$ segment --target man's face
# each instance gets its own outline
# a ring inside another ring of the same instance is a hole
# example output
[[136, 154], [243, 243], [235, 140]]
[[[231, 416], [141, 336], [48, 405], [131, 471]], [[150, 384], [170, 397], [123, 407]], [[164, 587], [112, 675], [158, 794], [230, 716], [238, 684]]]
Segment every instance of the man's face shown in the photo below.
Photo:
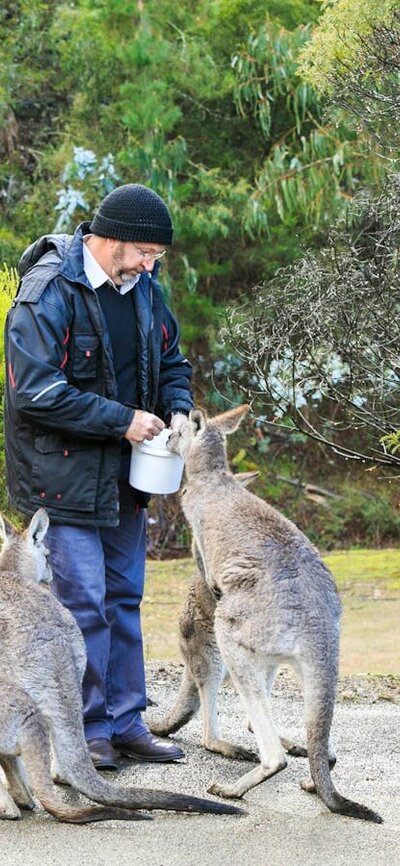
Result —
[[120, 285], [124, 282], [131, 279], [145, 271], [152, 272], [155, 262], [155, 257], [166, 249], [161, 244], [140, 242], [136, 243], [113, 240], [110, 243], [110, 270], [109, 275], [116, 285]]

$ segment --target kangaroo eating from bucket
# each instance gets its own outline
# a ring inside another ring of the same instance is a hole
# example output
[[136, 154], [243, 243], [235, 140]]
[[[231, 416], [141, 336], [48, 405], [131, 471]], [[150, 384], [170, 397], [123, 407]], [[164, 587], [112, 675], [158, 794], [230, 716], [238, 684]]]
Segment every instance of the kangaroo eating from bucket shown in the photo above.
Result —
[[[0, 515], [0, 538], [3, 542], [0, 558], [0, 763], [6, 775], [9, 791], [0, 782], [0, 818], [15, 818], [20, 816], [19, 807], [33, 808], [31, 789], [45, 808], [62, 821], [78, 823], [110, 819], [134, 820], [148, 817], [139, 809], [165, 809], [174, 811], [233, 813], [239, 811], [229, 805], [180, 794], [161, 791], [118, 787], [103, 780], [94, 768], [84, 736], [81, 685], [86, 663], [86, 655], [83, 637], [73, 616], [51, 593], [45, 585], [52, 579], [44, 540], [49, 524], [47, 513], [39, 508], [25, 533], [7, 536], [4, 522]], [[73, 808], [63, 803], [52, 781], [50, 770], [50, 740], [53, 749], [58, 777], [91, 800], [104, 805]], [[29, 776], [29, 781], [21, 770], [21, 757]]]
[[[236, 760], [259, 761], [256, 753], [222, 739], [220, 735], [218, 712], [218, 690], [227, 672], [215, 637], [214, 622], [217, 599], [207, 584], [201, 559], [195, 543], [193, 543], [193, 554], [198, 570], [190, 582], [186, 599], [179, 618], [180, 647], [185, 665], [180, 687], [175, 703], [167, 714], [158, 719], [152, 718], [148, 721], [151, 730], [155, 735], [166, 736], [176, 732], [192, 718], [201, 706], [203, 727], [202, 744], [208, 750]], [[281, 736], [281, 743], [288, 754], [297, 757], [307, 757], [307, 750]], [[234, 480], [247, 485], [260, 475], [258, 471], [235, 473]]]
[[330, 811], [380, 823], [381, 817], [365, 806], [346, 799], [336, 791], [329, 771], [335, 760], [329, 741], [334, 706], [338, 667], [340, 604], [334, 580], [315, 547], [297, 527], [268, 504], [250, 492], [229, 470], [226, 453], [225, 436], [236, 429], [250, 407], [242, 406], [208, 421], [201, 410], [192, 410], [187, 431], [170, 435], [169, 446], [185, 459], [186, 485], [182, 494], [183, 511], [193, 530], [195, 551], [208, 586], [216, 599], [215, 620], [215, 638], [224, 663], [241, 698], [255, 736], [261, 762], [231, 785], [212, 784], [208, 791], [224, 797], [240, 798], [253, 787], [284, 769], [287, 763], [283, 747], [272, 720], [269, 697], [277, 667], [288, 662], [300, 675], [303, 685], [307, 742], [311, 779], [303, 783], [305, 790], [316, 791]]

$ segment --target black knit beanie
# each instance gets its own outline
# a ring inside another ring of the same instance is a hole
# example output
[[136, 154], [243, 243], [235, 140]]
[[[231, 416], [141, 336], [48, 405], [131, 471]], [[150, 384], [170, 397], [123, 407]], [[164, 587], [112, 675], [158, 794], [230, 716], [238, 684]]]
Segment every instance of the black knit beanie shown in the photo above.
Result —
[[93, 234], [103, 237], [125, 241], [135, 241], [168, 245], [172, 244], [173, 227], [170, 213], [166, 205], [159, 195], [149, 188], [140, 184], [126, 184], [115, 189], [103, 199], [90, 225], [90, 230]]

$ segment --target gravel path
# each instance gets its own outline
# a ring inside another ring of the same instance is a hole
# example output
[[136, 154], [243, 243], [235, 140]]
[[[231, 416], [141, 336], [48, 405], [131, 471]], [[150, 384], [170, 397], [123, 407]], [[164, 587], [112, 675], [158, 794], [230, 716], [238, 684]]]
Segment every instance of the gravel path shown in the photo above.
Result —
[[[239, 818], [155, 813], [153, 822], [110, 822], [79, 827], [60, 824], [40, 810], [15, 822], [3, 822], [0, 827], [0, 861], [3, 866], [106, 866], [179, 866], [326, 866], [400, 866], [400, 677], [347, 677], [340, 682], [333, 731], [338, 760], [334, 773], [335, 784], [342, 793], [368, 805], [382, 815], [385, 824], [375, 825], [330, 814], [318, 798], [301, 791], [299, 783], [307, 774], [307, 760], [290, 758], [285, 771], [249, 793], [243, 803], [247, 814]], [[202, 795], [211, 779], [232, 780], [244, 771], [244, 765], [206, 752], [201, 748], [201, 722], [197, 717], [174, 737], [186, 751], [186, 762], [166, 766], [136, 765], [124, 760], [117, 774], [107, 774], [111, 778], [145, 787], [156, 787]], [[304, 741], [301, 698], [298, 687], [284, 671], [278, 678], [274, 692], [274, 716], [280, 731], [299, 741]], [[220, 707], [222, 736], [250, 748], [254, 746], [253, 736], [245, 729], [242, 709], [232, 686], [222, 688]], [[158, 706], [150, 711], [156, 714], [173, 701], [181, 674], [180, 665], [152, 663], [148, 667], [149, 693]]]

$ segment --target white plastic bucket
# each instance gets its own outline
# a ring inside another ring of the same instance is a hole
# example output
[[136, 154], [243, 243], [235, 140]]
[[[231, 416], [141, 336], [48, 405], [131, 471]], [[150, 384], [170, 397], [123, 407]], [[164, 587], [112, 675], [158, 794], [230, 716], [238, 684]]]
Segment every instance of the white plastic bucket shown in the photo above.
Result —
[[182, 477], [184, 464], [182, 458], [168, 449], [166, 444], [171, 434], [171, 430], [165, 428], [152, 440], [145, 440], [141, 443], [132, 445], [132, 451], [130, 467], [129, 482], [135, 488], [142, 491], [155, 494], [166, 494], [176, 492], [179, 488]]

